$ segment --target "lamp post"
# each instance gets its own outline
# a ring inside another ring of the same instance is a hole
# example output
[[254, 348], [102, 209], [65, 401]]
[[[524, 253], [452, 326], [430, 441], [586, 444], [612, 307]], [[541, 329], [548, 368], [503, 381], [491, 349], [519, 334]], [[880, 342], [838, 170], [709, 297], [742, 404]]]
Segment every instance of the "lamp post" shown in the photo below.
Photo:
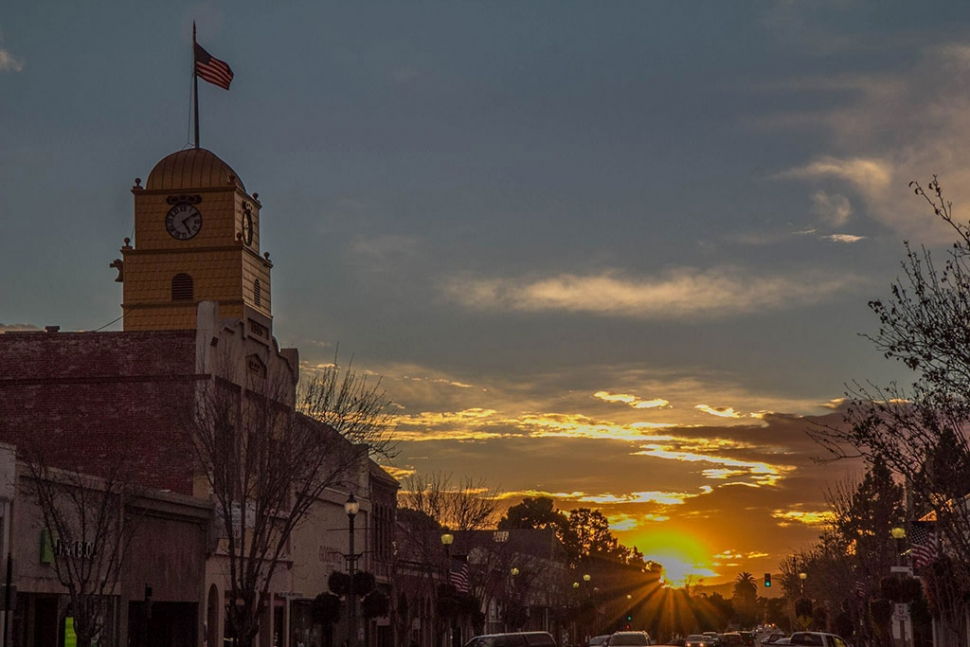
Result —
[[[895, 605], [895, 610], [893, 618], [893, 625], [894, 643], [897, 630], [896, 622], [898, 617], [898, 622], [899, 642], [905, 647], [909, 642], [911, 630], [909, 626], [910, 621], [910, 611], [908, 603], [898, 604]], [[906, 537], [906, 527], [901, 523], [899, 523], [891, 529], [890, 533], [895, 542], [896, 552], [896, 566], [895, 570], [897, 577], [901, 579], [905, 577], [903, 559], [903, 543]]]
[[510, 568], [509, 589], [506, 616], [506, 631], [514, 631], [519, 628], [519, 603], [517, 585], [517, 577], [520, 573], [520, 570], [514, 566]]
[[358, 556], [355, 552], [355, 537], [354, 528], [355, 518], [359, 511], [360, 506], [352, 491], [344, 506], [349, 522], [349, 552], [347, 556], [349, 578], [348, 601], [348, 620], [349, 628], [348, 647], [355, 647], [357, 635], [356, 604], [354, 585], [354, 578]]
[[[450, 553], [451, 547], [454, 541], [454, 535], [446, 531], [440, 536], [440, 540], [445, 549], [446, 557], [446, 567], [445, 571], [446, 579], [446, 583], [450, 582], [450, 575], [452, 566]], [[455, 620], [453, 617], [450, 623], [450, 638], [449, 643], [454, 645], [455, 624]]]

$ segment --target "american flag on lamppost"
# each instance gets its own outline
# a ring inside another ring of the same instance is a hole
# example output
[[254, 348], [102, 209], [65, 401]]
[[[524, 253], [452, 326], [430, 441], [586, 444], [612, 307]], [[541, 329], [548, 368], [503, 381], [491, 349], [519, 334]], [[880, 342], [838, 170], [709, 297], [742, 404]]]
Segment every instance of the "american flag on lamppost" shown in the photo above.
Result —
[[911, 554], [914, 568], [920, 568], [928, 565], [934, 561], [938, 554], [938, 540], [935, 521], [912, 521], [910, 537], [911, 545]]
[[459, 593], [468, 593], [470, 588], [469, 573], [467, 560], [467, 556], [452, 556], [449, 577], [450, 582]]

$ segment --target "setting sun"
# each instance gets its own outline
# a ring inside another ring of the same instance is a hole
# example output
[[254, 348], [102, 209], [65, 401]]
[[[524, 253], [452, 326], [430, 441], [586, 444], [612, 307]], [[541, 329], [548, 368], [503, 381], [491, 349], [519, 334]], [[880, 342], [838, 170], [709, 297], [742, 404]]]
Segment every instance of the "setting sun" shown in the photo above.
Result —
[[703, 578], [715, 577], [719, 574], [710, 567], [710, 552], [705, 545], [692, 536], [669, 531], [648, 534], [634, 542], [647, 559], [663, 565], [663, 577], [666, 582], [675, 587], [683, 587], [690, 581], [696, 581]]

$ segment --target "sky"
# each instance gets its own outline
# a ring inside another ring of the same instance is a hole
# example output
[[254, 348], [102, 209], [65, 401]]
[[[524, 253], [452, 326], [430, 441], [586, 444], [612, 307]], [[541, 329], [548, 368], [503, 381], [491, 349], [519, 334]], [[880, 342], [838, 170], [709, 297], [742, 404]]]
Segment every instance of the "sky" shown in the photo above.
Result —
[[272, 253], [274, 333], [282, 345], [299, 347], [306, 371], [339, 358], [382, 379], [397, 415], [398, 454], [388, 466], [400, 478], [441, 473], [485, 482], [511, 504], [525, 496], [551, 496], [562, 510], [586, 507], [603, 511], [620, 541], [665, 564], [670, 581], [715, 582], [775, 570], [785, 557], [809, 546], [824, 528], [827, 489], [859, 479], [858, 465], [818, 462], [823, 452], [806, 434], [812, 420], [838, 421], [847, 383], [912, 379], [864, 338], [879, 325], [866, 303], [887, 295], [904, 256], [903, 241], [943, 248], [950, 234], [907, 185], [938, 174], [959, 215], [970, 186], [970, 3], [830, 0], [799, 2], [260, 2], [34, 1], [0, 5], [0, 320], [0, 331], [57, 325], [63, 330], [119, 330], [121, 288], [109, 266], [133, 227], [132, 184], [164, 156], [191, 145], [191, 29], [196, 20], [199, 43], [236, 72], [230, 91], [200, 84], [201, 144], [230, 164], [261, 201], [261, 248]]

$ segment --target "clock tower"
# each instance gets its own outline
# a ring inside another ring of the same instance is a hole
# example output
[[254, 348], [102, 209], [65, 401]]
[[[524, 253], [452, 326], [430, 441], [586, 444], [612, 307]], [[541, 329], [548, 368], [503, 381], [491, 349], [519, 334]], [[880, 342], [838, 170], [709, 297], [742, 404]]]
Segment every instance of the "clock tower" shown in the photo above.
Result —
[[237, 318], [245, 325], [248, 335], [270, 344], [272, 337], [271, 291], [269, 254], [260, 255], [258, 194], [250, 195], [231, 167], [207, 149], [194, 148], [172, 153], [156, 164], [143, 187], [137, 178], [132, 189], [134, 197], [134, 246], [127, 238], [123, 249], [123, 318], [125, 331], [195, 329], [197, 306], [202, 301], [218, 302], [221, 319]]

